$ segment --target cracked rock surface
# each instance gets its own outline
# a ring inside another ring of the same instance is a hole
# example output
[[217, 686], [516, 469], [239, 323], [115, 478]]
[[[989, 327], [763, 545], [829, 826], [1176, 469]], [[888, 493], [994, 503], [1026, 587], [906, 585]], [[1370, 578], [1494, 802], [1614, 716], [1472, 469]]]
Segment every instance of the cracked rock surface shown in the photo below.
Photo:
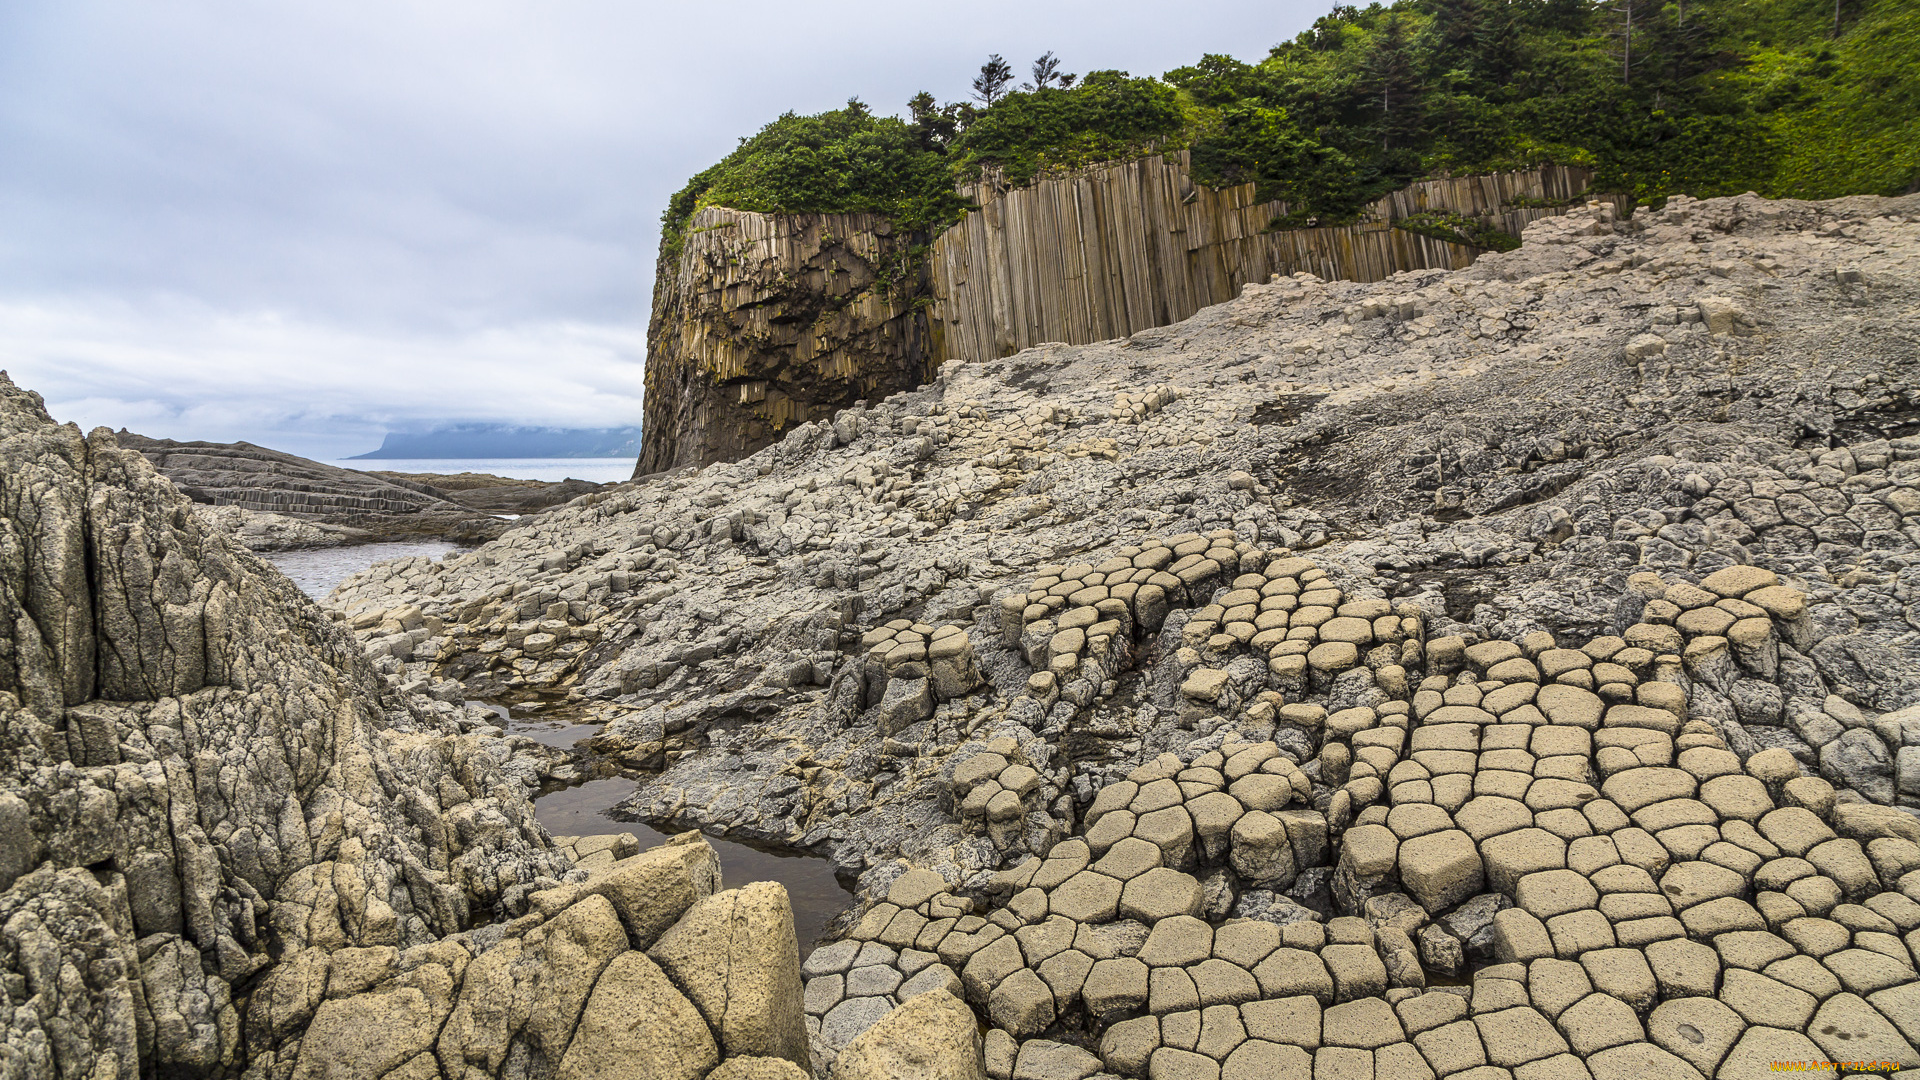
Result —
[[603, 724], [590, 748], [640, 776], [624, 814], [822, 853], [861, 879], [860, 899], [802, 971], [813, 1063], [822, 1070], [933, 988], [962, 996], [988, 1030], [984, 1070], [1007, 1076], [1736, 1076], [1774, 1059], [1912, 1061], [1920, 876], [1920, 461], [1920, 199], [1773, 202], [1744, 198], [1673, 202], [1619, 221], [1605, 205], [1536, 223], [1518, 251], [1370, 285], [1281, 278], [1178, 324], [1084, 347], [1042, 346], [998, 361], [948, 365], [932, 385], [811, 423], [744, 461], [676, 472], [578, 500], [467, 555], [380, 565], [342, 584], [329, 610], [409, 678], [459, 680], [473, 694], [561, 697], [578, 722]]

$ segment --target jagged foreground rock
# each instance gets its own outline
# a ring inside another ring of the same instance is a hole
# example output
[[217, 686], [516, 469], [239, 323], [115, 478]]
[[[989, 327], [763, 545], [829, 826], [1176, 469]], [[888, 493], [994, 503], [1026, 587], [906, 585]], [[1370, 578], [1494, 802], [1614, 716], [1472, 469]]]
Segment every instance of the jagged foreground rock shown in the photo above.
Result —
[[1920, 384], [1920, 198], [1779, 204], [1746, 198], [1673, 203], [1626, 223], [1602, 206], [1533, 225], [1520, 251], [1368, 285], [1282, 278], [1173, 326], [1087, 347], [1040, 347], [997, 362], [946, 366], [936, 384], [800, 428], [756, 456], [584, 499], [467, 556], [374, 567], [330, 601], [374, 651], [493, 694], [568, 690], [580, 715], [608, 721], [594, 748], [656, 773], [625, 806], [639, 816], [815, 849], [863, 877], [843, 938], [808, 959], [806, 1008], [822, 1062], [926, 988], [958, 989], [988, 1024], [992, 1076], [1745, 1076], [1767, 1060], [1914, 1060], [1920, 885]]
[[722, 891], [715, 852], [692, 834], [643, 854], [631, 835], [552, 841], [535, 822], [526, 794], [538, 774], [507, 739], [470, 733], [454, 705], [394, 690], [357, 646], [284, 578], [201, 519], [139, 453], [118, 447], [112, 433], [54, 426], [39, 400], [0, 377], [0, 924], [0, 1076], [24, 1078], [244, 1077], [271, 1078], [792, 1077], [811, 1064], [791, 910], [777, 883]]

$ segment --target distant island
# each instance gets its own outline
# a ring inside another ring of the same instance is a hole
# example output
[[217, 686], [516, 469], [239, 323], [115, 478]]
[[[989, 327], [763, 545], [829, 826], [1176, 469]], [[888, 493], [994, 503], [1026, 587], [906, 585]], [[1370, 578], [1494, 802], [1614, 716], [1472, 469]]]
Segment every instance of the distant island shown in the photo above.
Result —
[[624, 457], [638, 454], [640, 427], [576, 429], [471, 423], [453, 425], [423, 433], [389, 432], [378, 449], [348, 459], [575, 458]]

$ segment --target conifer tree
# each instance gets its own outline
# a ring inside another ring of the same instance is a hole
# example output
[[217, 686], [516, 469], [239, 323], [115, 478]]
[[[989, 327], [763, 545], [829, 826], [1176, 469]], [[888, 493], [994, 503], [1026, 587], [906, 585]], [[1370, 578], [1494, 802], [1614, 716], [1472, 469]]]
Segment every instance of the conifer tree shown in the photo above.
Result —
[[1013, 75], [1010, 65], [998, 54], [991, 54], [971, 84], [974, 96], [990, 107], [1005, 95], [1007, 84], [1012, 81]]

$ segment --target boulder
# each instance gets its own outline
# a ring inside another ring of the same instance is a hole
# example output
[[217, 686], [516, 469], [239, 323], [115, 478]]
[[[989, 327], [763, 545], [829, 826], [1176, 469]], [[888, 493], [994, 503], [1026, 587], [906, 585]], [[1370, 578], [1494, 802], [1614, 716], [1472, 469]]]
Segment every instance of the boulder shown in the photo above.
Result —
[[645, 1076], [662, 1080], [695, 1080], [706, 1075], [720, 1059], [720, 1052], [700, 1011], [678, 991], [664, 972], [642, 952], [625, 952], [611, 962], [596, 983], [566, 1056], [561, 1061], [556, 1080], [615, 1080], [622, 1077]]
[[986, 1080], [982, 1042], [976, 1017], [964, 1003], [944, 992], [930, 992], [913, 997], [848, 1043], [835, 1062], [832, 1080], [900, 1080], [909, 1076], [918, 1080]]
[[809, 1062], [796, 937], [785, 886], [769, 881], [717, 894], [699, 902], [647, 952], [682, 987], [718, 1035], [726, 1056], [751, 1055], [786, 1058], [804, 1066]]

